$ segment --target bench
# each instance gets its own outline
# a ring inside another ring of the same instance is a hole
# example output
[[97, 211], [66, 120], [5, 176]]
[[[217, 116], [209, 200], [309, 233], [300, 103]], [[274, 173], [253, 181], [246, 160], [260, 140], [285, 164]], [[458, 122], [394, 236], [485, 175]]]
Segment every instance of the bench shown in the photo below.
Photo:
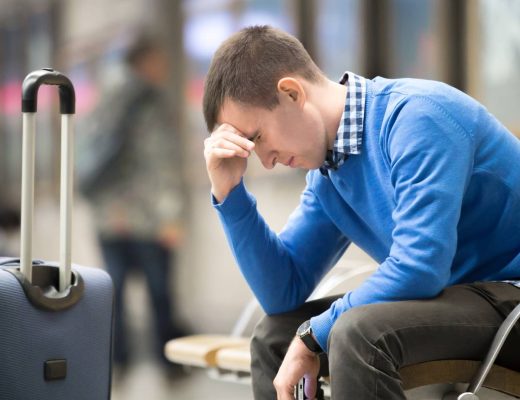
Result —
[[[403, 367], [400, 371], [404, 389], [409, 390], [429, 385], [444, 384], [470, 383], [466, 393], [460, 394], [449, 391], [438, 394], [440, 399], [479, 400], [475, 393], [484, 387], [506, 394], [503, 399], [520, 398], [520, 372], [501, 367], [493, 363], [508, 333], [520, 318], [520, 305], [518, 305], [503, 323], [499, 330], [484, 362], [469, 360], [441, 360], [422, 363]], [[246, 331], [246, 326], [259, 306], [254, 298], [243, 311], [231, 335], [196, 335], [170, 340], [165, 347], [165, 355], [170, 361], [189, 366], [202, 367], [207, 369], [211, 377], [226, 380], [231, 380], [246, 383], [250, 383], [250, 352], [249, 348], [250, 338]], [[310, 297], [309, 300], [346, 292], [356, 287], [374, 271], [377, 266], [372, 263], [349, 268], [337, 267], [327, 276]], [[325, 380], [324, 389], [326, 397], [331, 395]], [[492, 394], [490, 399], [496, 400]]]
[[[226, 380], [232, 380], [246, 383], [250, 383], [250, 361], [249, 344], [253, 326], [262, 314], [258, 302], [253, 297], [242, 311], [230, 335], [207, 334], [203, 335], [192, 335], [171, 340], [165, 344], [165, 357], [172, 362], [191, 367], [202, 367], [207, 369], [211, 377]], [[308, 299], [312, 300], [331, 295], [344, 293], [358, 286], [375, 271], [377, 265], [373, 263], [350, 261], [348, 266], [337, 265], [322, 281]]]

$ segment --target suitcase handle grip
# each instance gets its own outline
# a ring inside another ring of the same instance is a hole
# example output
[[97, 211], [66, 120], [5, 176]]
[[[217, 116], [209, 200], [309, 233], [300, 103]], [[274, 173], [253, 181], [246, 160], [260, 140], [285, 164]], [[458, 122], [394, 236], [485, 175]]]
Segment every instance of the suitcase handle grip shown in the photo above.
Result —
[[74, 131], [72, 122], [75, 105], [75, 95], [73, 86], [70, 80], [59, 72], [48, 68], [32, 72], [25, 78], [22, 88], [23, 133], [22, 152], [22, 173], [20, 263], [20, 269], [28, 284], [32, 284], [32, 240], [34, 197], [35, 140], [36, 102], [38, 89], [42, 84], [55, 85], [59, 86], [61, 109], [61, 142], [60, 205], [60, 264], [59, 291], [64, 293], [71, 284], [71, 222], [73, 191], [73, 150]]
[[22, 112], [29, 112], [33, 113], [37, 111], [37, 96], [39, 87], [43, 84], [48, 85], [55, 85], [59, 86], [60, 107], [60, 114], [75, 114], [75, 93], [74, 88], [70, 80], [63, 74], [50, 68], [44, 68], [28, 74], [23, 82], [22, 89]]

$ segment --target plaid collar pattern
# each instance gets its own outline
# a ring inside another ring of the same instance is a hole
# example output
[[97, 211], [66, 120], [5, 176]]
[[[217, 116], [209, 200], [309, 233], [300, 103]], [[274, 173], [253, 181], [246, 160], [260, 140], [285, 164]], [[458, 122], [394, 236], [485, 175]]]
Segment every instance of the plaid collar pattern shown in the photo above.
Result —
[[323, 175], [328, 176], [328, 171], [338, 169], [346, 160], [349, 154], [361, 154], [362, 137], [364, 122], [364, 114], [366, 95], [366, 82], [364, 78], [347, 71], [344, 74], [339, 83], [347, 86], [347, 92], [344, 110], [333, 147], [333, 150], [329, 150], [323, 165], [320, 167], [320, 171]]

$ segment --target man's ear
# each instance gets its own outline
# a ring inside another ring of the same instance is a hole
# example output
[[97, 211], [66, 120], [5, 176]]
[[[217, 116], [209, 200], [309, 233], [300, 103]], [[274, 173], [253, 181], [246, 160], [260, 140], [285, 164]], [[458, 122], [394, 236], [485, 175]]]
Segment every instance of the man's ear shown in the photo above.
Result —
[[278, 82], [277, 86], [278, 94], [281, 96], [286, 96], [290, 101], [295, 102], [299, 106], [303, 106], [306, 100], [306, 94], [304, 89], [299, 80], [291, 77], [282, 77]]

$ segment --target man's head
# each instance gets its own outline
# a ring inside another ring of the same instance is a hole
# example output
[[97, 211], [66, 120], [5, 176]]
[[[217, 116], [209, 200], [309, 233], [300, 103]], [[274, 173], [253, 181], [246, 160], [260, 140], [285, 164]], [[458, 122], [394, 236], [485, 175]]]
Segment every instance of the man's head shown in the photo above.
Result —
[[225, 100], [230, 100], [245, 105], [258, 107], [272, 110], [279, 102], [277, 89], [279, 80], [286, 76], [297, 76], [314, 83], [323, 81], [325, 78], [302, 45], [297, 39], [286, 33], [268, 26], [254, 26], [242, 30], [232, 36], [221, 45], [214, 56], [206, 79], [203, 106], [208, 131], [213, 131]]
[[141, 33], [134, 41], [127, 50], [125, 57], [125, 61], [133, 71], [143, 79], [149, 83], [156, 86], [161, 86], [165, 84], [169, 77], [170, 67], [165, 47], [159, 39], [147, 33]]

